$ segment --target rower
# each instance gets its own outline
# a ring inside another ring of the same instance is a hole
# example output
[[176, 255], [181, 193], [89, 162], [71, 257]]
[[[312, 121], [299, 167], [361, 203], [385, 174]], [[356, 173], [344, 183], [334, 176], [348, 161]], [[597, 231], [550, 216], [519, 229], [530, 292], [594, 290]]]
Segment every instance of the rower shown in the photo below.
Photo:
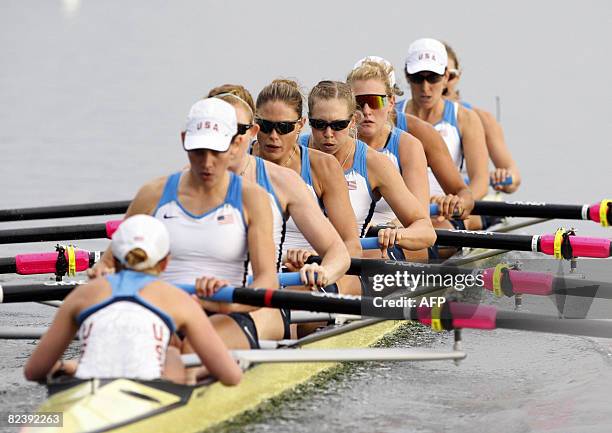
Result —
[[379, 244], [384, 256], [388, 247], [396, 245], [411, 251], [424, 249], [432, 245], [436, 237], [427, 212], [424, 207], [408, 189], [399, 172], [385, 156], [370, 148], [363, 142], [351, 136], [350, 131], [355, 128], [357, 105], [349, 84], [332, 81], [321, 81], [311, 91], [308, 98], [309, 122], [312, 128], [312, 135], [303, 135], [301, 140], [313, 147], [334, 156], [343, 169], [359, 231], [361, 238], [365, 235], [377, 201], [382, 197], [387, 201], [403, 227], [388, 228], [378, 231]]
[[[366, 96], [379, 95], [380, 108], [374, 109], [369, 104], [367, 110], [372, 114], [370, 122], [360, 122], [358, 130], [358, 137], [369, 145], [386, 154], [400, 171], [408, 187], [423, 204], [428, 207], [430, 200], [426, 166], [424, 175], [418, 163], [423, 152], [427, 163], [446, 194], [439, 204], [441, 219], [449, 218], [466, 219], [474, 206], [472, 194], [460, 175], [440, 134], [428, 123], [412, 115], [407, 115], [395, 110], [395, 98], [404, 94], [397, 85], [393, 66], [385, 59], [375, 56], [369, 56], [357, 62], [347, 78], [347, 82], [351, 85], [358, 101]], [[373, 224], [386, 224], [394, 218], [385, 202], [381, 199], [382, 204], [378, 204], [373, 219]], [[392, 125], [403, 125], [405, 134], [401, 134], [402, 128]], [[399, 137], [407, 144], [399, 145]], [[423, 151], [417, 152], [417, 145]], [[408, 123], [411, 128], [408, 134]]]
[[[473, 110], [477, 114], [481, 121], [484, 128], [488, 153], [496, 169], [489, 174], [491, 184], [494, 185], [495, 190], [507, 193], [513, 193], [519, 188], [521, 180], [518, 167], [511, 154], [505, 141], [503, 130], [500, 124], [491, 113], [485, 110], [474, 106], [462, 100], [458, 88], [457, 89], [462, 73], [456, 52], [447, 44], [444, 44], [448, 55], [448, 68], [449, 76], [444, 93], [445, 98], [450, 100], [459, 102], [465, 107]], [[510, 177], [513, 181], [507, 185], [501, 185], [502, 181]]]
[[[466, 171], [470, 179], [470, 186], [474, 199], [482, 199], [488, 192], [488, 179], [487, 166], [488, 158], [483, 128], [477, 114], [455, 102], [444, 100], [442, 93], [450, 76], [447, 67], [447, 55], [443, 44], [435, 39], [418, 39], [409, 46], [405, 67], [407, 79], [411, 87], [412, 99], [398, 103], [400, 111], [412, 114], [432, 124], [440, 133], [446, 143], [451, 156], [457, 168], [461, 171]], [[441, 203], [444, 199], [443, 190], [431, 171], [430, 173], [430, 191], [434, 198], [432, 202]], [[441, 227], [452, 228], [451, 223], [436, 224]], [[455, 228], [464, 228], [456, 223]]]
[[[125, 378], [145, 380], [164, 378], [181, 383], [185, 383], [185, 370], [177, 349], [168, 345], [175, 330], [184, 333], [209, 372], [226, 385], [235, 385], [240, 381], [241, 371], [198, 304], [184, 291], [158, 278], [169, 264], [170, 241], [167, 229], [161, 221], [147, 215], [135, 215], [125, 220], [114, 233], [110, 247], [115, 265], [119, 272], [104, 278], [97, 278], [75, 289], [68, 295], [59, 309], [49, 330], [42, 338], [23, 370], [27, 379], [41, 381], [50, 373], [66, 372], [80, 379], [103, 378]], [[78, 362], [58, 360], [62, 355], [77, 333], [82, 343]]]
[[[306, 120], [302, 117], [303, 109], [303, 98], [297, 82], [279, 79], [264, 87], [257, 97], [256, 106], [256, 122], [260, 127], [253, 149], [253, 154], [281, 166], [289, 168], [301, 176], [313, 196], [317, 201], [342, 239], [351, 257], [361, 257], [361, 248], [357, 235], [357, 230], [348, 192], [340, 166], [336, 160], [322, 152], [300, 146], [297, 141], [300, 132]], [[312, 246], [307, 242], [293, 219], [289, 218], [287, 222], [286, 237], [284, 247], [285, 253], [290, 250], [313, 250]]]
[[[252, 267], [253, 279], [251, 287], [278, 288], [272, 230], [272, 217], [266, 191], [257, 185], [228, 171], [229, 166], [239, 149], [233, 139], [237, 133], [236, 111], [230, 104], [215, 97], [196, 102], [191, 108], [185, 129], [181, 136], [190, 163], [188, 169], [149, 182], [141, 188], [127, 210], [126, 216], [138, 213], [150, 214], [161, 220], [169, 230], [173, 260], [162, 275], [164, 280], [179, 283], [196, 284], [198, 290], [204, 295], [210, 296], [224, 285], [245, 286], [249, 259]], [[259, 309], [249, 306], [202, 301], [204, 308], [211, 313], [211, 321], [228, 347], [239, 349], [258, 348], [259, 338], [277, 340], [289, 335], [289, 324], [277, 309], [263, 308]], [[105, 253], [99, 265], [101, 271], [108, 265], [108, 257]]]
[[347, 271], [350, 264], [350, 257], [340, 237], [331, 224], [325, 217], [313, 196], [300, 176], [292, 170], [251, 155], [247, 151], [249, 145], [259, 132], [259, 125], [254, 124], [254, 104], [250, 93], [244, 86], [227, 84], [212, 89], [207, 96], [221, 99], [232, 105], [236, 111], [239, 132], [234, 140], [239, 149], [229, 169], [250, 181], [255, 181], [268, 192], [274, 217], [274, 234], [277, 251], [277, 271], [280, 266], [287, 218], [291, 217], [307, 241], [321, 258], [321, 264], [303, 264], [307, 257], [291, 256], [302, 250], [289, 250], [289, 256], [285, 258], [284, 264], [290, 271], [299, 270], [302, 274], [302, 279], [306, 286], [322, 287], [336, 282]]

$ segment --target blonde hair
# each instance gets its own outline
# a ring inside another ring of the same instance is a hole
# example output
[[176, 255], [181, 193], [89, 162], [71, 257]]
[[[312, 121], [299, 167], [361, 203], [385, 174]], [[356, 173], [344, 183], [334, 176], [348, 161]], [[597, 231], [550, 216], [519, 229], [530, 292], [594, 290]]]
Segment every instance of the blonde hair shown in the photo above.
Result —
[[394, 72], [393, 66], [390, 64], [386, 65], [380, 62], [372, 60], [366, 60], [359, 66], [353, 69], [347, 76], [347, 82], [350, 84], [355, 81], [374, 79], [380, 81], [385, 85], [386, 93], [389, 96], [395, 95], [402, 96], [404, 93], [397, 84], [392, 85], [389, 78], [389, 75]]
[[210, 90], [207, 97], [216, 97], [225, 101], [233, 105], [238, 101], [248, 108], [251, 114], [251, 121], [253, 121], [255, 107], [251, 93], [242, 85], [234, 84], [224, 84]]
[[289, 79], [276, 79], [263, 88], [257, 97], [256, 104], [256, 111], [266, 103], [272, 101], [282, 101], [294, 110], [300, 119], [303, 114], [303, 101], [304, 99], [300, 87], [296, 81]]
[[355, 98], [350, 86], [346, 83], [335, 81], [325, 80], [320, 82], [309, 92], [308, 101], [309, 116], [313, 109], [314, 105], [317, 100], [325, 100], [336, 99], [344, 101], [347, 106], [349, 117], [355, 113], [357, 105], [356, 104]]
[[[386, 67], [381, 63], [374, 61], [366, 61], [350, 72], [347, 77], [347, 82], [350, 84], [356, 81], [367, 80], [377, 80], [384, 84], [387, 97], [390, 97], [396, 94], [396, 89], [399, 89], [399, 87], [391, 85], [389, 78], [389, 72], [393, 70], [392, 66]], [[389, 114], [389, 120], [393, 126], [395, 125], [397, 116], [395, 110], [391, 110]]]

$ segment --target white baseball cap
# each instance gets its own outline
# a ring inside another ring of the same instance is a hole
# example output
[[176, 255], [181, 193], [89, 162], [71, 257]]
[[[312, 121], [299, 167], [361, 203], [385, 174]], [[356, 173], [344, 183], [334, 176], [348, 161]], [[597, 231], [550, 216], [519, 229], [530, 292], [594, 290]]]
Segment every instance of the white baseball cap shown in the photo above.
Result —
[[383, 58], [378, 56], [366, 56], [354, 64], [353, 70], [356, 69], [366, 62], [373, 62], [378, 63], [382, 65], [390, 70], [388, 77], [391, 87], [395, 87], [396, 83], [396, 79], [393, 66], [390, 62]]
[[444, 74], [448, 61], [446, 49], [440, 41], [429, 38], [423, 38], [415, 41], [409, 46], [405, 64], [405, 69], [408, 74], [412, 74], [424, 71], [431, 71], [440, 75]]
[[154, 266], [168, 255], [170, 245], [168, 232], [164, 224], [159, 220], [149, 215], [139, 214], [128, 218], [121, 223], [115, 232], [112, 237], [111, 247], [113, 255], [120, 263], [127, 266], [126, 257], [130, 251], [140, 247], [147, 255], [147, 260], [146, 260], [133, 267], [134, 270], [141, 270], [148, 269]]
[[228, 150], [233, 136], [237, 134], [237, 121], [235, 108], [230, 104], [218, 98], [207, 98], [197, 102], [191, 107], [186, 124], [185, 129], [184, 149], [188, 151], [196, 149], [206, 149], [223, 152]]

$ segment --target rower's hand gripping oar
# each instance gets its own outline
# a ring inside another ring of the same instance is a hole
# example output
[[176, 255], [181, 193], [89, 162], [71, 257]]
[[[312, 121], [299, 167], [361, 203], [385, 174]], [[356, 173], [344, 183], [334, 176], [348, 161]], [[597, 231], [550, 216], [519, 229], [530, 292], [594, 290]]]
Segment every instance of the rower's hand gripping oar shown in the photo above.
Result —
[[[471, 214], [476, 215], [486, 215], [504, 217], [519, 217], [560, 219], [579, 220], [589, 220], [599, 223], [604, 227], [609, 227], [612, 222], [612, 200], [607, 199], [595, 204], [574, 205], [558, 204], [551, 204], [540, 202], [520, 202], [476, 201]], [[431, 216], [435, 216], [439, 215], [439, 208], [437, 204], [433, 203], [429, 206]]]
[[[436, 230], [437, 238], [436, 244], [445, 246], [460, 247], [486, 248], [510, 250], [540, 252], [548, 255], [552, 255], [556, 258], [569, 260], [576, 257], [607, 258], [612, 255], [612, 242], [607, 238], [584, 237], [576, 236], [572, 230], [559, 229], [555, 234], [533, 235], [521, 235], [478, 231], [456, 230]], [[361, 238], [361, 245], [363, 249], [379, 249], [378, 238]]]

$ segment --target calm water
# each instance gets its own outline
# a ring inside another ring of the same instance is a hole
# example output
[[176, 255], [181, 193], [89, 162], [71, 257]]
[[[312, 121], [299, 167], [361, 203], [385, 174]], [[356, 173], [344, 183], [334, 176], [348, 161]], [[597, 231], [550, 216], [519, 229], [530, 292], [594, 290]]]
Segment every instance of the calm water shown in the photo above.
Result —
[[[612, 20], [610, 2], [588, 1], [577, 4], [553, 2], [413, 2], [313, 1], [299, 5], [286, 2], [247, 2], [77, 1], [4, 1], [0, 3], [0, 208], [128, 199], [145, 180], [171, 172], [187, 162], [177, 137], [190, 105], [212, 87], [225, 82], [242, 83], [254, 93], [275, 77], [295, 77], [307, 89], [322, 79], [342, 79], [356, 60], [368, 54], [386, 57], [400, 70], [410, 41], [428, 35], [450, 42], [458, 52], [464, 71], [461, 88], [466, 100], [494, 111], [496, 95], [501, 98], [501, 118], [509, 144], [522, 169], [524, 186], [515, 199], [568, 203], [590, 203], [612, 195], [607, 180], [612, 149], [609, 141], [611, 88], [605, 83], [612, 61], [608, 55]], [[609, 341], [508, 332], [470, 333], [465, 345], [471, 357], [459, 367], [443, 364], [409, 365], [373, 365], [355, 370], [348, 379], [274, 415], [277, 421], [251, 424], [249, 431], [324, 430], [347, 431], [436, 432], [446, 430], [488, 432], [608, 432], [612, 423], [612, 411], [603, 403], [610, 400]], [[0, 409], [33, 408], [44, 392], [22, 380], [20, 369], [33, 346], [30, 342], [0, 342]], [[25, 303], [0, 307], [0, 325], [40, 326], [49, 322], [53, 308]], [[0, 245], [0, 256], [49, 250], [50, 245]], [[572, 223], [582, 234], [610, 236], [609, 232], [590, 223]], [[106, 241], [81, 241], [82, 248], [102, 249]], [[2, 224], [0, 228], [52, 224], [44, 222]], [[551, 231], [560, 223], [554, 222], [531, 231]], [[430, 346], [447, 346], [445, 339], [432, 339]], [[17, 276], [5, 275], [0, 282], [17, 281]], [[397, 80], [406, 87], [401, 72]]]

